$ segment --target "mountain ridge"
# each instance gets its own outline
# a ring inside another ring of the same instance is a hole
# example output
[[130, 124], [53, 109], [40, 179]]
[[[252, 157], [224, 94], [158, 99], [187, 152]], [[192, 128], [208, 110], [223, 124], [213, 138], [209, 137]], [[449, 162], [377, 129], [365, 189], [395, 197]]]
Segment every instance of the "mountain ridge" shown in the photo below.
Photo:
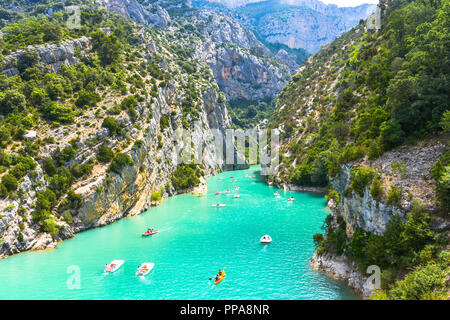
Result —
[[224, 8], [222, 4], [228, 2], [219, 0], [215, 1], [200, 0], [193, 1], [193, 5], [223, 12], [236, 17], [245, 25], [263, 37], [267, 42], [284, 44], [293, 49], [303, 49], [310, 53], [316, 53], [321, 46], [327, 44], [358, 23], [360, 19], [366, 19], [375, 9], [376, 5], [365, 4], [354, 7], [339, 7], [335, 5], [328, 5], [316, 0], [293, 1], [279, 0], [253, 1], [244, 1], [238, 5], [232, 5]]

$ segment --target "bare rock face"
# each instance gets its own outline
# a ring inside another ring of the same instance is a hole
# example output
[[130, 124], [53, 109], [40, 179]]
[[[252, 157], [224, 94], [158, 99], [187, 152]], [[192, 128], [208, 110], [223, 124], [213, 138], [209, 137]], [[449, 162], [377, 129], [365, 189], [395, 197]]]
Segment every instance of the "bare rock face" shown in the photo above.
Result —
[[260, 100], [268, 97], [272, 97], [281, 90], [287, 79], [286, 75], [290, 73], [285, 69], [282, 71], [274, 67], [265, 65], [261, 60], [254, 56], [247, 54], [241, 50], [236, 48], [219, 48], [216, 53], [216, 59], [215, 63], [211, 65], [212, 70], [220, 88], [224, 91], [229, 99], [244, 98], [248, 100]]
[[360, 227], [368, 231], [379, 234], [384, 232], [387, 224], [393, 215], [398, 214], [403, 217], [405, 217], [405, 212], [399, 208], [377, 201], [370, 196], [370, 191], [368, 187], [365, 188], [363, 197], [360, 197], [356, 192], [352, 192], [350, 196], [346, 197], [343, 195], [345, 190], [350, 186], [351, 176], [351, 167], [342, 165], [339, 177], [331, 182], [331, 187], [338, 191], [340, 200], [334, 211], [343, 217], [347, 224], [347, 233], [350, 237], [356, 228]]
[[326, 273], [331, 277], [338, 280], [344, 281], [349, 287], [353, 289], [365, 299], [370, 298], [375, 292], [375, 285], [368, 280], [367, 276], [363, 275], [356, 264], [351, 262], [344, 256], [335, 256], [327, 254], [321, 255], [314, 253], [310, 261], [310, 265], [315, 269]]
[[[406, 219], [406, 215], [411, 209], [413, 200], [418, 200], [430, 213], [435, 212], [439, 209], [436, 204], [435, 183], [431, 176], [430, 171], [435, 161], [444, 153], [445, 148], [439, 141], [432, 144], [409, 147], [405, 146], [385, 153], [380, 157], [373, 161], [364, 160], [355, 162], [347, 166], [342, 166], [339, 175], [330, 181], [331, 185], [339, 194], [339, 203], [333, 211], [342, 216], [347, 224], [347, 232], [350, 236], [357, 226], [367, 231], [379, 234], [383, 233], [390, 218], [397, 214]], [[393, 185], [402, 190], [402, 199], [400, 205], [394, 206], [387, 204], [384, 197], [377, 201], [371, 197], [369, 186], [365, 188], [363, 197], [352, 191], [350, 196], [344, 197], [344, 192], [350, 185], [352, 176], [351, 169], [360, 166], [369, 166], [380, 174], [385, 193]], [[393, 172], [392, 163], [405, 164], [405, 172], [401, 173]], [[449, 227], [444, 223], [435, 221], [436, 229]], [[409, 195], [414, 195], [412, 199]]]
[[136, 22], [145, 24], [149, 26], [166, 27], [170, 21], [170, 17], [167, 11], [163, 8], [157, 4], [153, 4], [141, 5], [138, 1], [134, 0], [98, 0], [98, 3], [105, 7], [107, 10], [116, 12], [126, 18], [132, 20]]
[[205, 23], [204, 35], [206, 33], [213, 43], [233, 43], [240, 48], [249, 49], [252, 47], [258, 46], [262, 48], [266, 54], [270, 55], [270, 51], [257, 39], [253, 32], [244, 27], [235, 19], [222, 14], [212, 12], [205, 10], [199, 10], [195, 13], [195, 17]]
[[[355, 7], [339, 7], [333, 4], [326, 4], [317, 0], [207, 0], [211, 2], [218, 2], [228, 7], [231, 15], [237, 17], [241, 23], [255, 31], [267, 41], [273, 43], [282, 43], [291, 48], [303, 49], [310, 53], [314, 53], [320, 50], [321, 46], [328, 44], [336, 38], [359, 23], [360, 19], [366, 19], [375, 9], [376, 5], [366, 4]], [[223, 11], [224, 9], [211, 7], [206, 4], [202, 7]]]
[[[75, 49], [85, 50], [89, 50], [91, 46], [90, 39], [86, 37], [82, 37], [77, 39], [63, 41], [57, 44], [53, 44], [29, 46], [28, 48], [37, 51], [40, 57], [41, 62], [47, 65], [49, 65], [52, 71], [57, 71], [62, 65], [66, 65], [70, 66], [79, 62], [79, 59], [75, 55]], [[6, 66], [12, 66], [3, 70], [2, 73], [11, 76], [19, 74], [19, 70], [13, 65], [22, 58], [24, 50], [19, 50], [9, 55], [5, 56], [3, 63]]]
[[289, 54], [289, 53], [282, 49], [280, 49], [275, 56], [275, 58], [281, 62], [289, 67], [292, 73], [295, 73], [298, 68], [300, 67], [298, 63], [296, 62], [295, 57], [295, 56]]
[[220, 89], [225, 93], [228, 100], [241, 98], [249, 100], [259, 100], [269, 97], [273, 97], [280, 92], [282, 88], [289, 78], [291, 71], [289, 66], [275, 58], [267, 47], [260, 42], [251, 31], [245, 28], [236, 20], [224, 15], [204, 10], [200, 10], [191, 16], [194, 23], [201, 27], [201, 31], [206, 40], [199, 44], [195, 53], [195, 58], [208, 64], [212, 70]]

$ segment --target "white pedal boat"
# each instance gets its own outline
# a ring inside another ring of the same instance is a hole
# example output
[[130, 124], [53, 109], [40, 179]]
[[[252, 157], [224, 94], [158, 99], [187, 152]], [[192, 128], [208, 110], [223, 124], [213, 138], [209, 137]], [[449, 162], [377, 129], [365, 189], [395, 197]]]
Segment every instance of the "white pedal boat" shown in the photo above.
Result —
[[142, 263], [138, 268], [136, 274], [136, 275], [145, 276], [152, 270], [155, 264], [153, 263]]
[[212, 207], [224, 207], [227, 205], [225, 204], [217, 203], [219, 204], [213, 204]]
[[263, 244], [267, 244], [271, 243], [272, 239], [269, 235], [265, 235], [261, 237], [260, 242]]
[[116, 271], [123, 265], [124, 261], [125, 260], [113, 260], [111, 263], [106, 265], [104, 272], [109, 272], [111, 273]]

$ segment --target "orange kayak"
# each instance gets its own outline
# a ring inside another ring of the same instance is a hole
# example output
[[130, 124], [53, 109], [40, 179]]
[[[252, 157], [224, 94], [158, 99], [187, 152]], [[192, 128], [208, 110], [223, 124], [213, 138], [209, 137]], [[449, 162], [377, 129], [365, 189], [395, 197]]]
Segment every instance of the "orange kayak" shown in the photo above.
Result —
[[225, 275], [226, 275], [224, 270], [223, 269], [222, 273], [221, 277], [220, 275], [218, 279], [214, 279], [214, 284], [216, 285], [222, 281], [224, 279]]

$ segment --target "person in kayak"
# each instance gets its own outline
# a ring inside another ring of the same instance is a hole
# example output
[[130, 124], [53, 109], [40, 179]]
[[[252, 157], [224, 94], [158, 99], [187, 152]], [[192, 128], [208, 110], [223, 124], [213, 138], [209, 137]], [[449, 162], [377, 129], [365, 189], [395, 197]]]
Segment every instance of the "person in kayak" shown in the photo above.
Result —
[[219, 268], [218, 276], [221, 276], [222, 274], [221, 268], [220, 270]]

